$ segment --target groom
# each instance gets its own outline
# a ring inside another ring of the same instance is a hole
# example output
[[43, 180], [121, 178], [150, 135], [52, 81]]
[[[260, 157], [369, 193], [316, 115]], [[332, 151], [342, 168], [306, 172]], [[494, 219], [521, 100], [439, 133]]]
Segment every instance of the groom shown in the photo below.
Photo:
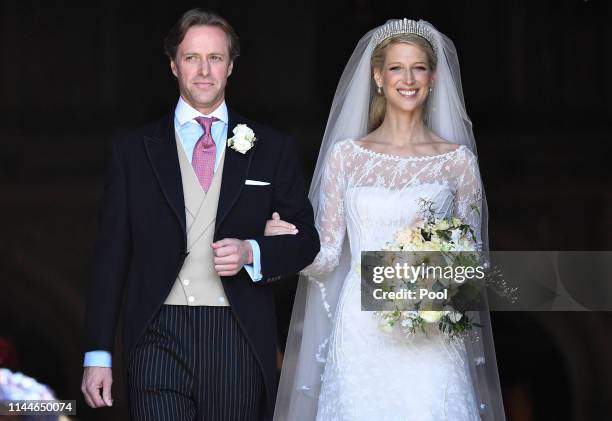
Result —
[[[185, 13], [168, 34], [164, 45], [181, 94], [174, 112], [157, 121], [113, 140], [106, 178], [99, 233], [94, 248], [93, 276], [87, 301], [85, 366], [82, 387], [87, 403], [93, 407], [111, 406], [111, 362], [116, 324], [124, 294], [124, 344], [131, 415], [136, 420], [256, 420], [272, 418], [276, 389], [276, 325], [271, 282], [300, 270], [312, 261], [320, 249], [312, 209], [304, 191], [302, 177], [293, 143], [277, 132], [238, 115], [226, 105], [224, 91], [240, 48], [234, 30], [221, 16], [196, 8]], [[263, 237], [265, 224], [274, 209], [297, 228], [297, 235]]]

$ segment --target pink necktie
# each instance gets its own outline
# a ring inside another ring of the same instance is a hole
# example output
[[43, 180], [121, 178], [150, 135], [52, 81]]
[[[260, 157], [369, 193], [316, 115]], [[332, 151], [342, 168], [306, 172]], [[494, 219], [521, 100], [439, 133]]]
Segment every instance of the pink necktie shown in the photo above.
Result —
[[218, 121], [218, 119], [214, 117], [196, 117], [195, 120], [200, 124], [204, 131], [203, 135], [198, 140], [194, 148], [192, 156], [192, 166], [203, 190], [207, 192], [211, 184], [214, 172], [216, 153], [216, 147], [211, 132], [211, 127], [213, 122]]

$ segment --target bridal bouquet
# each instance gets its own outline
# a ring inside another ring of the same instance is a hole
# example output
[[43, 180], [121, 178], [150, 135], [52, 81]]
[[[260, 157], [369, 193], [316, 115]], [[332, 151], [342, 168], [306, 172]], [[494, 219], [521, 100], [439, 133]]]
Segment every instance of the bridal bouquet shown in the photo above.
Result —
[[[446, 271], [453, 272], [453, 269], [478, 267], [480, 260], [479, 247], [473, 228], [458, 218], [438, 219], [430, 201], [421, 200], [423, 219], [418, 223], [400, 230], [396, 235], [395, 242], [386, 245], [384, 251], [400, 251], [409, 253], [393, 254], [413, 266], [432, 267], [432, 265], [444, 266]], [[397, 306], [395, 310], [379, 311], [375, 313], [380, 319], [380, 326], [383, 331], [390, 332], [397, 328], [407, 335], [419, 332], [426, 333], [426, 326], [437, 324], [439, 330], [450, 338], [462, 336], [474, 327], [482, 327], [469, 317], [466, 311], [456, 309], [465, 307], [465, 303], [479, 295], [479, 289], [470, 283], [456, 281], [459, 270], [448, 276], [435, 276], [433, 280], [426, 276], [416, 276], [407, 287], [414, 290], [426, 288], [435, 295], [443, 290], [447, 291], [434, 300], [429, 297], [417, 298], [408, 310]], [[396, 256], [392, 264], [398, 263]]]

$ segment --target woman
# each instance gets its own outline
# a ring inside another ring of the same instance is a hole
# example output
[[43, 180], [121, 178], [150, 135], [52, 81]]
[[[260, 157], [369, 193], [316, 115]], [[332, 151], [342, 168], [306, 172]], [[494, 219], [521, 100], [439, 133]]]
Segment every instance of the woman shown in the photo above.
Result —
[[[408, 339], [400, 335], [383, 332], [372, 313], [361, 311], [359, 266], [361, 250], [379, 250], [394, 238], [397, 231], [413, 223], [421, 216], [419, 204], [422, 199], [430, 200], [439, 217], [456, 216], [471, 224], [486, 247], [486, 217], [471, 125], [464, 108], [456, 54], [452, 42], [426, 21], [392, 20], [362, 37], [345, 70], [335, 96], [310, 191], [321, 241], [321, 250], [314, 263], [303, 271], [296, 296], [275, 414], [277, 420], [503, 420], [504, 416], [488, 317], [484, 312], [479, 315], [484, 328], [475, 330], [463, 341], [448, 342], [434, 329], [427, 335], [414, 335]], [[473, 210], [474, 200], [480, 209]]]

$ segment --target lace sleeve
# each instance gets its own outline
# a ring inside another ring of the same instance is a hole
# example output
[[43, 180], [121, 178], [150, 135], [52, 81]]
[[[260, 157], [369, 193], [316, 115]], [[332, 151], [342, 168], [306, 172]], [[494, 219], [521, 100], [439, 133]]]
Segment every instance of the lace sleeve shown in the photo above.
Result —
[[321, 244], [320, 250], [313, 263], [301, 272], [309, 277], [313, 277], [330, 272], [338, 265], [346, 230], [344, 203], [344, 190], [346, 184], [343, 159], [340, 145], [336, 144], [331, 151], [323, 172], [319, 202], [316, 214], [315, 225], [319, 233]]
[[478, 244], [481, 245], [482, 195], [482, 185], [476, 157], [469, 151], [465, 158], [460, 161], [458, 168], [456, 191], [454, 202], [454, 215], [470, 225], [474, 230]]

